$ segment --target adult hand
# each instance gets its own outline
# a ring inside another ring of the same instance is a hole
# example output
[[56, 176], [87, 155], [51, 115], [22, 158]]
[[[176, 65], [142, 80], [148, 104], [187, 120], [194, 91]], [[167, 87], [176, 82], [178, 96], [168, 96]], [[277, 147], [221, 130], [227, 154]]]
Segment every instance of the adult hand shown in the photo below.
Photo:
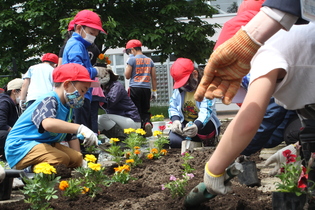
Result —
[[185, 128], [183, 130], [183, 136], [186, 136], [191, 138], [196, 136], [198, 131], [198, 128], [196, 124], [188, 125], [188, 123], [187, 123]]
[[174, 133], [176, 133], [180, 135], [183, 135], [182, 126], [181, 122], [178, 120], [176, 120], [172, 122], [171, 131]]
[[26, 101], [24, 100], [20, 100], [19, 105], [22, 111], [23, 109], [23, 112], [26, 108], [26, 103], [25, 105]]
[[98, 146], [98, 140], [96, 136], [92, 130], [91, 130], [87, 127], [81, 124], [79, 128], [78, 127], [77, 135], [80, 134], [84, 136], [84, 138], [83, 145], [86, 146], [90, 146], [94, 145]]
[[204, 182], [209, 193], [214, 195], [221, 194], [227, 194], [228, 192], [232, 192], [231, 184], [230, 182], [224, 183], [225, 180], [228, 179], [228, 175], [224, 172], [223, 174], [217, 175], [213, 175], [208, 169], [208, 162], [205, 166], [204, 178]]
[[234, 36], [225, 42], [221, 45], [214, 51], [210, 57], [208, 62], [204, 70], [204, 74], [200, 83], [195, 93], [195, 99], [198, 101], [202, 101], [204, 97], [211, 99], [215, 98], [222, 98], [222, 102], [225, 104], [230, 104], [233, 98], [237, 92], [240, 86], [243, 77], [249, 72], [250, 68], [250, 62], [252, 58], [260, 47], [262, 45], [257, 42], [251, 39], [249, 35], [241, 28]]
[[272, 176], [276, 175], [281, 167], [282, 163], [284, 163], [286, 162], [286, 158], [283, 154], [283, 151], [288, 150], [290, 150], [292, 155], [293, 154], [296, 155], [297, 153], [297, 151], [294, 145], [292, 144], [291, 144], [279, 150], [274, 154], [267, 159], [265, 163], [265, 166], [267, 166], [273, 163], [275, 163], [276, 164], [274, 168], [269, 172], [269, 175]]
[[97, 77], [103, 78], [106, 74], [107, 72], [106, 73], [106, 68], [105, 67], [95, 66], [94, 67], [97, 71], [98, 72]]
[[152, 90], [151, 93], [151, 100], [157, 100], [157, 90]]

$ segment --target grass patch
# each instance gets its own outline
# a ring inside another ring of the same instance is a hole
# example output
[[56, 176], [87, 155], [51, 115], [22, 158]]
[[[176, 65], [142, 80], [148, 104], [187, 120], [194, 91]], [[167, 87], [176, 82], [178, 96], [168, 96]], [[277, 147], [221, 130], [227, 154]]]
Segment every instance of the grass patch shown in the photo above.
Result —
[[169, 118], [168, 113], [168, 108], [170, 107], [166, 106], [152, 106], [149, 111], [150, 111], [152, 116], [155, 115], [160, 115], [160, 114], [164, 115], [165, 118]]

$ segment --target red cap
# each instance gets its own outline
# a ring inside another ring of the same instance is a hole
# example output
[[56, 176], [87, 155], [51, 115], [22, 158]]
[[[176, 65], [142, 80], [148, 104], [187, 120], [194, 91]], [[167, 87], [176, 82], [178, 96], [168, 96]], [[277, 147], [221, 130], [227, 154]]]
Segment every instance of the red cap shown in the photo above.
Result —
[[91, 79], [88, 71], [85, 67], [79, 64], [73, 63], [69, 63], [56, 67], [53, 71], [53, 81], [56, 82], [64, 82], [68, 80], [69, 81], [92, 82], [91, 83], [91, 87], [99, 87], [99, 83], [96, 81]]
[[58, 64], [58, 56], [55, 54], [51, 53], [47, 53], [43, 55], [41, 59], [42, 62], [48, 61], [52, 62], [56, 64]]
[[3, 93], [5, 90], [2, 88], [0, 88], [0, 93]]
[[240, 14], [242, 12], [250, 10], [257, 11], [257, 12], [261, 10], [260, 9], [265, 0], [244, 0], [241, 4], [238, 9], [238, 12], [236, 13]]
[[131, 39], [133, 40], [129, 40], [126, 45], [126, 49], [137, 47], [141, 47], [142, 45], [141, 41], [140, 41], [136, 39]]
[[192, 61], [190, 59], [184, 58], [178, 58], [173, 64], [171, 67], [171, 75], [173, 78], [175, 82], [173, 88], [173, 89], [177, 89], [185, 85], [194, 69], [194, 65]]
[[68, 31], [73, 31], [74, 29], [74, 24], [75, 26], [74, 21], [75, 20], [71, 20], [69, 23], [68, 27]]
[[102, 23], [100, 17], [96, 13], [89, 10], [83, 10], [79, 12], [78, 12], [74, 18], [74, 24], [78, 24], [84, 26], [85, 26], [99, 30], [102, 32], [107, 34], [107, 33], [102, 27]]

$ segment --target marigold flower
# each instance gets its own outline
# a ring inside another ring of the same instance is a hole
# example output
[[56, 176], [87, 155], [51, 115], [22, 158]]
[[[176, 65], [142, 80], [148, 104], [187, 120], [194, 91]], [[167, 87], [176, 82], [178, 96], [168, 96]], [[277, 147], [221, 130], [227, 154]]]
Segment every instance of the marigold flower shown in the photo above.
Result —
[[140, 147], [139, 146], [135, 146], [134, 149], [140, 149]]
[[95, 171], [100, 171], [101, 169], [101, 164], [97, 164], [90, 162], [88, 163], [88, 167]]
[[94, 155], [90, 154], [86, 154], [84, 160], [87, 160], [85, 161], [94, 163], [98, 160], [97, 159]]
[[59, 185], [59, 189], [63, 191], [64, 191], [69, 187], [69, 183], [66, 181], [61, 181]]
[[157, 131], [157, 130], [153, 132], [153, 136], [157, 136], [162, 135], [162, 132], [161, 131]]
[[123, 171], [125, 172], [129, 172], [130, 170], [130, 166], [125, 164], [125, 165], [122, 166]]
[[132, 128], [127, 128], [129, 129], [124, 129], [124, 133], [129, 134], [136, 131], [136, 130]]
[[114, 144], [112, 143], [120, 141], [118, 138], [110, 138], [110, 144]]
[[158, 153], [158, 150], [156, 148], [152, 148], [154, 149], [151, 149], [151, 153], [156, 154]]
[[142, 129], [140, 128], [136, 130], [136, 133], [141, 135], [145, 135], [147, 133]]
[[130, 171], [130, 166], [128, 165], [125, 165], [121, 166], [114, 168], [115, 172], [120, 173], [124, 173], [122, 172], [127, 173]]
[[128, 158], [132, 155], [131, 154], [130, 152], [126, 152], [125, 155], [126, 158]]
[[35, 165], [34, 169], [34, 173], [41, 173], [48, 174], [57, 173], [55, 168], [48, 163], [46, 162], [42, 162], [44, 163], [40, 163], [36, 165]]
[[86, 187], [83, 187], [82, 191], [80, 192], [83, 194], [84, 194], [88, 193], [90, 189]]
[[102, 60], [105, 58], [105, 55], [101, 53], [101, 55], [100, 53], [98, 57], [101, 61]]
[[125, 161], [127, 162], [125, 163], [134, 163], [134, 159], [129, 159]]
[[154, 155], [151, 153], [150, 152], [147, 156], [148, 159], [153, 159]]
[[162, 149], [160, 152], [160, 154], [165, 155], [166, 155], [168, 151], [166, 149]]
[[134, 155], [135, 154], [139, 155], [141, 153], [140, 150], [139, 151], [138, 149], [134, 151]]

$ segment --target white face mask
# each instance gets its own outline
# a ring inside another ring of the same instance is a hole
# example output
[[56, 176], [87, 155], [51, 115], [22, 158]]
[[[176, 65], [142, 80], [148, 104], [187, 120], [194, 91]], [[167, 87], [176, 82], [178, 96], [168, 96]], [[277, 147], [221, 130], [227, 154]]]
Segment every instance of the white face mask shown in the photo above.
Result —
[[96, 38], [97, 37], [87, 33], [86, 32], [82, 26], [82, 29], [86, 35], [85, 39], [84, 37], [83, 39], [92, 44], [93, 42], [94, 44], [94, 41]]
[[15, 101], [16, 99], [16, 104], [19, 104], [20, 100], [20, 96], [16, 97]]

